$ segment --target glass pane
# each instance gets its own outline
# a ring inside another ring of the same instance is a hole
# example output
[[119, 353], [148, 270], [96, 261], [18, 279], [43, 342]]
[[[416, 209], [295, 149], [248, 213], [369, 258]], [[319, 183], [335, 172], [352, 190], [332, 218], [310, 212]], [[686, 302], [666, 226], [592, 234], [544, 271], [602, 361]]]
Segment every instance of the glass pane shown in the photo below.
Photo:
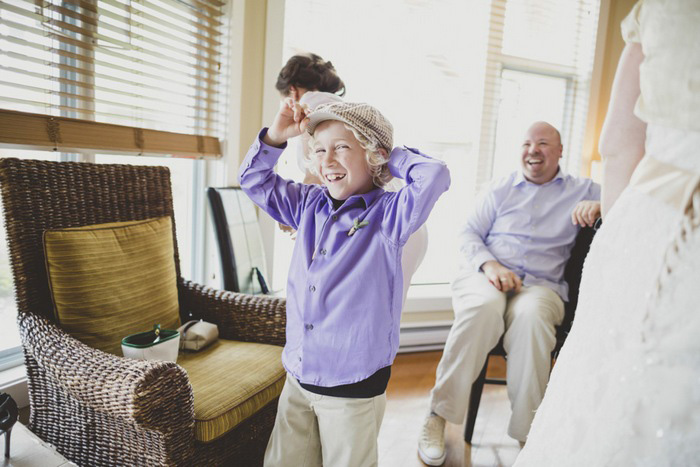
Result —
[[187, 159], [132, 156], [120, 156], [99, 154], [95, 156], [96, 163], [123, 164], [153, 166], [165, 166], [170, 169], [176, 227], [181, 273], [185, 278], [190, 279], [194, 277], [193, 264], [193, 254], [196, 250], [193, 244], [196, 226], [195, 211], [195, 166], [204, 162]]
[[504, 54], [535, 60], [565, 65], [574, 66], [577, 59], [577, 42], [581, 33], [581, 26], [579, 18], [579, 10], [581, 6], [579, 1], [554, 1], [507, 0], [502, 50]]
[[[9, 257], [8, 244], [6, 234], [4, 212], [0, 202], [0, 214], [3, 220], [3, 227], [0, 231], [0, 352], [20, 345], [20, 339], [16, 323], [17, 312], [12, 275]], [[58, 161], [59, 157], [58, 153], [0, 149], [0, 158], [10, 157]]]
[[499, 178], [519, 168], [520, 150], [523, 136], [530, 124], [536, 121], [546, 121], [562, 131], [566, 105], [568, 79], [533, 73], [523, 72], [505, 69], [502, 74], [500, 101], [498, 112], [496, 143], [495, 147], [493, 171], [493, 178]]

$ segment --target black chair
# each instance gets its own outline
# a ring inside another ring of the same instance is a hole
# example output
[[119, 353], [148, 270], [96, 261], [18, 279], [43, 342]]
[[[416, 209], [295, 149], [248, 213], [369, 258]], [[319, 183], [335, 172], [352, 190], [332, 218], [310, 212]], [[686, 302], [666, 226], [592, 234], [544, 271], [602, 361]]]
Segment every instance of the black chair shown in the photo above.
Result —
[[265, 276], [265, 257], [255, 205], [239, 187], [218, 188], [210, 187], [207, 191], [219, 247], [224, 290], [252, 294], [268, 294], [269, 290]]
[[[578, 234], [570, 257], [565, 268], [564, 276], [569, 286], [569, 300], [565, 305], [565, 316], [561, 324], [556, 329], [556, 344], [552, 354], [552, 360], [555, 360], [571, 328], [578, 300], [579, 288], [584, 261], [595, 233], [593, 228], [587, 227], [581, 229]], [[484, 384], [507, 384], [504, 379], [486, 378], [489, 356], [502, 356], [507, 358], [503, 345], [503, 336], [499, 343], [490, 351], [483, 368], [477, 379], [472, 385], [465, 427], [464, 440], [471, 444], [475, 424]]]

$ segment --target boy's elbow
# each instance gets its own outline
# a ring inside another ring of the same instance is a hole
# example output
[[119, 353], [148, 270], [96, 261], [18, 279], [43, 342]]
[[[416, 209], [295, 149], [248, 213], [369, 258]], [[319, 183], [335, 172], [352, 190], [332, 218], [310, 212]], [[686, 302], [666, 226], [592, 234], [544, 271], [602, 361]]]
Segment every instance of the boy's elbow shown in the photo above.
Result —
[[240, 187], [245, 191], [246, 189], [246, 182], [247, 176], [246, 178], [248, 166], [244, 161], [239, 168], [237, 175], [237, 181]]
[[451, 184], [451, 177], [450, 172], [446, 165], [447, 164], [442, 163], [438, 165], [437, 164], [437, 168], [435, 176], [435, 181], [437, 182], [438, 186], [442, 187], [442, 191], [444, 192], [448, 190]]

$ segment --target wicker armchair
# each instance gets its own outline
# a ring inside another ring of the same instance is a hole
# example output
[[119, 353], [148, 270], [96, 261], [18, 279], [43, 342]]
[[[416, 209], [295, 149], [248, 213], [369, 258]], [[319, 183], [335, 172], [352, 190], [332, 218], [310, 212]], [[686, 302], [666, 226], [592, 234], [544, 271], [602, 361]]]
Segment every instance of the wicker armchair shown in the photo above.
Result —
[[[145, 219], [173, 214], [170, 178], [168, 168], [9, 159], [0, 159], [0, 181], [18, 309], [18, 320], [26, 363], [31, 411], [29, 428], [44, 440], [54, 445], [61, 454], [80, 465], [139, 465], [260, 465], [276, 412], [277, 398], [210, 444], [195, 440], [193, 392], [186, 371], [175, 363], [129, 360], [90, 348], [62, 331], [54, 322], [42, 243], [43, 230], [102, 223]], [[219, 325], [221, 339], [284, 345], [285, 301], [267, 296], [252, 296], [215, 290], [181, 279], [177, 251], [175, 247], [181, 320], [201, 318]]]

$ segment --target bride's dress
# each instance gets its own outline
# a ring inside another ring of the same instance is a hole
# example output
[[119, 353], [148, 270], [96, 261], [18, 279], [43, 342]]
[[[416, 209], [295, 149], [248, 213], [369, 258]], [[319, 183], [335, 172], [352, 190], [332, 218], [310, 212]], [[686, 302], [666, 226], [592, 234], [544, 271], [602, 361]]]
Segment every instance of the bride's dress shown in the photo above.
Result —
[[[594, 240], [585, 264], [575, 322], [553, 371], [545, 396], [533, 422], [526, 445], [517, 460], [516, 466], [700, 466], [700, 188], [700, 131], [675, 129], [650, 123], [647, 129], [646, 153], [627, 188], [616, 202]], [[678, 0], [674, 7], [684, 4], [688, 21], [696, 28], [700, 17], [699, 3]], [[700, 34], [693, 33], [686, 37], [688, 48], [684, 54], [698, 54], [700, 47]], [[645, 0], [643, 7], [668, 7], [669, 3]], [[698, 87], [681, 95], [683, 99], [697, 99]], [[700, 68], [690, 74], [690, 82], [699, 83]]]
[[[532, 426], [527, 443], [516, 465], [555, 466], [700, 465], [700, 227], [696, 226], [691, 236], [685, 239], [677, 238], [683, 223], [683, 213], [666, 202], [635, 187], [630, 187], [620, 196], [594, 240], [585, 265], [575, 323], [553, 371], [547, 391]], [[694, 155], [699, 156], [700, 134], [695, 134]], [[661, 274], [663, 265], [671, 266], [670, 274]], [[694, 157], [697, 162], [696, 173], [700, 174], [700, 157]], [[699, 194], [695, 200], [696, 209], [700, 211]], [[678, 244], [678, 254], [674, 253], [672, 244]], [[655, 129], [649, 128], [653, 140]], [[699, 211], [694, 221], [700, 222]]]

